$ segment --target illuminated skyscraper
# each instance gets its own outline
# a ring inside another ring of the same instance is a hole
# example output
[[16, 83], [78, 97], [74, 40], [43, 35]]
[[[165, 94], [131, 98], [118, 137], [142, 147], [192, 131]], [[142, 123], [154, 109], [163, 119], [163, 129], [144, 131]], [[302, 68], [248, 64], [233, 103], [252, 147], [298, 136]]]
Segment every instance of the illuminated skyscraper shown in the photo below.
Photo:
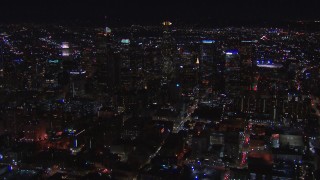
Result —
[[1, 60], [0, 65], [0, 77], [3, 77], [3, 72], [4, 74], [3, 70], [4, 72], [4, 49], [3, 45], [4, 47], [2, 40], [0, 43], [0, 62]]
[[161, 48], [162, 58], [163, 56], [162, 69], [163, 73], [166, 80], [169, 81], [173, 80], [175, 75], [175, 65], [174, 60], [176, 52], [176, 49], [174, 45], [174, 40], [172, 36], [171, 35], [171, 29], [170, 29], [172, 24], [171, 22], [165, 21], [163, 24], [164, 31], [163, 32], [163, 36]]
[[69, 42], [62, 42], [61, 45], [60, 56], [61, 54], [63, 69], [64, 71], [68, 71], [68, 72], [72, 70], [73, 68], [74, 63], [73, 62], [72, 51], [71, 46]]
[[115, 54], [112, 51], [112, 43], [113, 39], [112, 38], [111, 29], [106, 27], [106, 31], [102, 33], [98, 33], [97, 40], [97, 59], [99, 79], [98, 78], [99, 83], [104, 85], [107, 91], [111, 93], [115, 90], [120, 80], [120, 63], [119, 59], [115, 58]]
[[221, 89], [220, 85], [220, 81], [223, 69], [222, 62], [221, 53], [219, 53], [216, 46], [216, 42], [213, 40], [202, 40], [200, 45], [200, 49], [199, 70], [199, 80], [201, 85], [214, 88], [213, 91], [218, 91]]
[[4, 75], [4, 53], [5, 37], [8, 35], [4, 33], [2, 34], [0, 34], [0, 77], [3, 77]]
[[225, 93], [226, 93], [233, 96], [237, 96], [238, 93], [240, 93], [241, 80], [241, 76], [240, 72], [241, 64], [239, 53], [239, 51], [237, 50], [229, 50], [225, 51], [225, 69], [224, 73], [225, 81]]

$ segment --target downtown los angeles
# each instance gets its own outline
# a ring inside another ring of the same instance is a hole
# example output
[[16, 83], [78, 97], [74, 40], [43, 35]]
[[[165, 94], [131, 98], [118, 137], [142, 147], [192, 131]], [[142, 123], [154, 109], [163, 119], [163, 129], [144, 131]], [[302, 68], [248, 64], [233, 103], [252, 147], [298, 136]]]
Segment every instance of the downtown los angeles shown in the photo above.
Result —
[[5, 0], [0, 8], [0, 179], [9, 180], [78, 180], [98, 180], [102, 179], [129, 180], [313, 180], [320, 179], [320, 16], [318, 9], [320, 2], [310, 0], [305, 2], [282, 0], [261, 0], [242, 2], [233, 0], [212, 2], [208, 0], [184, 2], [114, 1], [81, 2], [56, 0], [23, 2]]

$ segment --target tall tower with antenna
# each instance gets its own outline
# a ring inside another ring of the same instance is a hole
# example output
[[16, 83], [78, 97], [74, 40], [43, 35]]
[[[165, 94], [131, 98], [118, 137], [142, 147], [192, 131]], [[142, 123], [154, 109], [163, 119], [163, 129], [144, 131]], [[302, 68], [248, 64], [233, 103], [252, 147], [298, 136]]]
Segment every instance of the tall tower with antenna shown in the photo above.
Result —
[[161, 48], [161, 52], [163, 59], [162, 66], [162, 70], [164, 77], [167, 80], [165, 81], [170, 81], [174, 79], [175, 69], [174, 58], [176, 53], [175, 51], [176, 49], [174, 45], [174, 40], [172, 36], [171, 35], [171, 29], [172, 23], [168, 21], [166, 21], [162, 23], [163, 27], [163, 36]]

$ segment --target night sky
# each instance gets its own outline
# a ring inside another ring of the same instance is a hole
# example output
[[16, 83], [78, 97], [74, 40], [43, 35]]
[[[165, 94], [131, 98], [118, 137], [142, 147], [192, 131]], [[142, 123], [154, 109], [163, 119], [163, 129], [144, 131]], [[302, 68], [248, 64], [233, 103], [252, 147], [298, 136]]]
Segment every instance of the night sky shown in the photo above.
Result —
[[48, 22], [64, 20], [87, 20], [100, 22], [106, 16], [113, 20], [115, 19], [123, 23], [143, 23], [150, 24], [166, 19], [181, 21], [188, 23], [207, 22], [228, 22], [232, 23], [239, 22], [277, 21], [303, 19], [316, 19], [320, 18], [320, 0], [242, 0], [191, 0], [187, 1], [175, 0], [162, 0], [164, 1], [154, 0], [145, 1], [137, 0], [74, 0], [1, 0], [0, 10], [1, 10], [0, 22]]

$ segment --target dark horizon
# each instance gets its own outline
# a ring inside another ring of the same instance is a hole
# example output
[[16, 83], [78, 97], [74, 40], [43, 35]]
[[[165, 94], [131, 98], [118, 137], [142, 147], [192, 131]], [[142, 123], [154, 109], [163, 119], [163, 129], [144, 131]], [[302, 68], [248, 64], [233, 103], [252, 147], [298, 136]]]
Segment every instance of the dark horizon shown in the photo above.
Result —
[[87, 21], [93, 24], [100, 24], [109, 21], [116, 25], [142, 24], [155, 25], [164, 20], [169, 20], [187, 24], [205, 24], [207, 23], [227, 25], [238, 25], [278, 23], [299, 20], [316, 20], [320, 18], [320, 13], [317, 8], [320, 6], [320, 2], [315, 0], [309, 0], [308, 2], [295, 0], [286, 0], [278, 1], [274, 0], [266, 1], [260, 1], [248, 0], [247, 2], [234, 0], [213, 2], [208, 0], [200, 1], [187, 1], [183, 2], [179, 1], [170, 2], [166, 0], [159, 2], [140, 1], [136, 2], [123, 0], [119, 1], [95, 1], [97, 2], [86, 1], [88, 2], [71, 0], [64, 2], [62, 0], [50, 1], [45, 1], [33, 0], [26, 2], [22, 2], [5, 0], [0, 7], [2, 14], [0, 18], [0, 23], [13, 23], [35, 22], [48, 23], [65, 21], [66, 22], [76, 21], [83, 22]]

